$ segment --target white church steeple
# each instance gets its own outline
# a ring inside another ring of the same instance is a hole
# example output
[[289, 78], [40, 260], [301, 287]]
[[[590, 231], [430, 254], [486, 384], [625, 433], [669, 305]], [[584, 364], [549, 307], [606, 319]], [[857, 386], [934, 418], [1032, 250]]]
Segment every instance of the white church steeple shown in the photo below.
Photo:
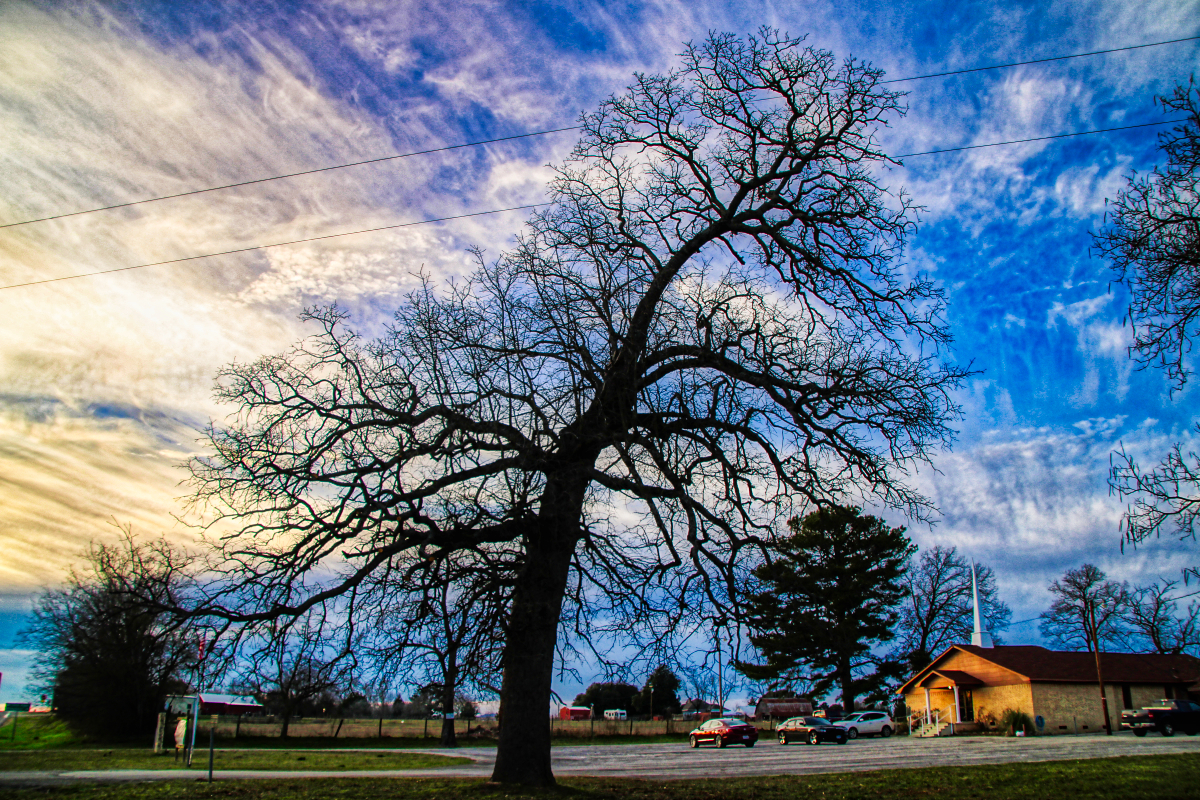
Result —
[[971, 568], [972, 584], [973, 618], [974, 625], [971, 643], [976, 646], [991, 648], [994, 644], [989, 632], [982, 625], [981, 612], [974, 564], [972, 559]]

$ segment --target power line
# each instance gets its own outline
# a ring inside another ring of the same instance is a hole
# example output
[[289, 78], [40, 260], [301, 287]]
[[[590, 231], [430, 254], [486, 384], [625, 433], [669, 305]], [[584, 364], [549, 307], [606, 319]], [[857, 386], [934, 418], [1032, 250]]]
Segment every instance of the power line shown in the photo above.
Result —
[[51, 278], [10, 285], [0, 286], [0, 290], [11, 289], [145, 268], [238, 253], [343, 237], [433, 223], [534, 208], [546, 205], [549, 203], [538, 203], [432, 219], [402, 223], [341, 233], [318, 236], [216, 252], [86, 273]]
[[[156, 197], [8, 223], [0, 223], [0, 229], [25, 225], [190, 196], [307, 175], [422, 155], [579, 129], [580, 125], [478, 141], [318, 168]], [[880, 83], [893, 83], [1049, 62], [1158, 46], [1200, 39], [1200, 35], [1165, 41], [1041, 59], [887, 80]]]
[[123, 203], [9, 223], [0, 224], [0, 229], [25, 225], [69, 217], [128, 207], [245, 186], [330, 171], [452, 150], [531, 137], [572, 130], [577, 130], [580, 126], [566, 127], [471, 142], [336, 165], [256, 179]]
[[[541, 207], [550, 203], [537, 203], [433, 219], [416, 221], [334, 234], [325, 235], [179, 258], [88, 273], [84, 273], [2, 286], [0, 290], [17, 288], [163, 265], [284, 246], [439, 222]], [[1089, 131], [1076, 132], [1017, 140], [935, 150], [897, 156], [895, 159], [981, 148], [1057, 139], [1170, 124], [1181, 120], [1168, 120], [1163, 122], [1146, 123]]]
[[1200, 36], [1194, 36], [1177, 39], [1089, 52], [1055, 57], [1051, 57], [1026, 61], [957, 70], [917, 76], [885, 80], [879, 83], [883, 84], [910, 81], [1005, 68], [1071, 59], [1159, 46], [1176, 43], [1198, 40]]
[[1014, 140], [934, 150], [894, 156], [896, 159], [967, 150], [1057, 139], [1148, 127], [1172, 124], [1186, 120], [1167, 120], [1158, 122], [1146, 123], [1088, 131], [1076, 132]]

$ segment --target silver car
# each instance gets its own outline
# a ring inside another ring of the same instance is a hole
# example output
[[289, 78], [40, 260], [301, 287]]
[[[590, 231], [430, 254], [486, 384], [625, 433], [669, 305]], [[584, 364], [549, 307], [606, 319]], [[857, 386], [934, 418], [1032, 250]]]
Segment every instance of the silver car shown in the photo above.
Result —
[[895, 729], [895, 725], [891, 717], [884, 712], [874, 711], [864, 711], [853, 713], [833, 724], [846, 729], [848, 738], [853, 739], [857, 738], [861, 735], [878, 735], [884, 737], [891, 736]]

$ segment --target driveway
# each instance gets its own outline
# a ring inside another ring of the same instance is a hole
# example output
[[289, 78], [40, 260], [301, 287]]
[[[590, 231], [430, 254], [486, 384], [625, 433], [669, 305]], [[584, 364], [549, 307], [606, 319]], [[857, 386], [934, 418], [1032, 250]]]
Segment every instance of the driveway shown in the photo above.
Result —
[[[684, 744], [573, 746], [554, 748], [551, 757], [556, 776], [632, 777], [660, 780], [842, 772], [935, 766], [955, 766], [1200, 752], [1200, 738], [1151, 736], [1139, 739], [1126, 732], [1110, 737], [1094, 735], [1023, 738], [975, 737], [860, 739], [844, 745], [829, 744], [781, 746], [767, 738], [753, 748], [739, 747], [690, 749]], [[216, 779], [375, 777], [444, 777], [485, 778], [491, 775], [496, 749], [463, 747], [451, 752], [474, 760], [470, 765], [424, 770], [311, 772], [291, 771], [215, 771]], [[58, 785], [78, 781], [133, 781], [183, 779], [195, 780], [207, 776], [198, 752], [196, 765], [190, 770], [128, 770], [56, 772], [0, 772], [0, 785]], [[443, 750], [418, 751], [406, 749], [395, 752], [426, 752], [446, 754]]]

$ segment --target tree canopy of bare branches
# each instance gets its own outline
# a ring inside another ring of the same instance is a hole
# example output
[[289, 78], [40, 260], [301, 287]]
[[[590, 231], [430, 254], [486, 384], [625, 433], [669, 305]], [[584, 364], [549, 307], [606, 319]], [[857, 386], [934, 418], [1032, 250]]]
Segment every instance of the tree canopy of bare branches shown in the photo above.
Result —
[[[1175, 390], [1184, 386], [1191, 372], [1190, 357], [1193, 339], [1200, 328], [1200, 90], [1191, 84], [1177, 87], [1171, 96], [1158, 98], [1165, 112], [1185, 114], [1184, 121], [1159, 137], [1159, 146], [1167, 161], [1146, 177], [1133, 176], [1108, 209], [1108, 226], [1095, 236], [1095, 247], [1109, 260], [1119, 282], [1126, 284], [1132, 294], [1127, 316], [1134, 329], [1132, 353], [1143, 366], [1152, 365], [1164, 369]], [[1140, 468], [1135, 458], [1123, 447], [1111, 456], [1109, 483], [1114, 492], [1131, 501], [1124, 520], [1125, 540], [1134, 545], [1167, 529], [1182, 538], [1195, 538], [1200, 504], [1200, 456], [1176, 443], [1161, 463], [1149, 471]]]
[[1180, 593], [1179, 582], [1170, 580], [1161, 580], [1145, 586], [1139, 586], [1129, 592], [1124, 617], [1132, 650], [1136, 652], [1148, 652], [1168, 654], [1188, 653], [1194, 655], [1200, 654], [1200, 603], [1192, 599], [1180, 614], [1179, 603], [1191, 595]]
[[[914, 672], [923, 668], [940, 652], [951, 644], [971, 641], [973, 623], [971, 565], [954, 547], [936, 546], [929, 550], [923, 551], [910, 567], [906, 577], [907, 593], [900, 606], [895, 653]], [[982, 618], [993, 633], [1005, 628], [1011, 616], [1011, 609], [997, 597], [995, 577], [991, 568], [978, 563], [975, 567]]]
[[1193, 338], [1200, 329], [1200, 104], [1200, 90], [1191, 84], [1177, 87], [1172, 96], [1157, 98], [1165, 112], [1186, 115], [1181, 123], [1159, 137], [1159, 147], [1167, 159], [1165, 166], [1158, 166], [1146, 177], [1133, 176], [1107, 210], [1107, 226], [1094, 237], [1095, 248], [1110, 261], [1118, 280], [1127, 285], [1132, 293], [1127, 315], [1134, 328], [1133, 354], [1142, 364], [1160, 366], [1176, 386], [1184, 385], [1192, 368], [1187, 363]]
[[370, 575], [399, 554], [446, 560], [502, 542], [520, 547], [505, 641], [497, 782], [552, 785], [548, 712], [557, 637], [566, 594], [652, 621], [654, 610], [698, 608], [684, 596], [703, 592], [713, 608], [732, 608], [741, 565], [774, 537], [773, 525], [800, 505], [863, 495], [921, 517], [927, 502], [905, 483], [908, 467], [948, 443], [957, 409], [950, 396], [966, 372], [947, 361], [942, 295], [931, 282], [896, 263], [915, 218], [907, 197], [888, 194], [876, 177], [889, 160], [875, 141], [875, 129], [902, 111], [897, 94], [880, 86], [881, 72], [764, 29], [756, 38], [715, 35], [685, 48], [679, 68], [665, 75], [638, 75], [631, 86], [582, 118], [581, 139], [550, 185], [551, 206], [534, 215], [515, 247], [449, 288], [428, 283], [401, 305], [386, 337], [363, 341], [334, 308], [309, 313], [321, 331], [287, 353], [223, 369], [217, 394], [239, 412], [210, 435], [212, 453], [192, 463], [196, 503], [241, 532], [222, 540], [225, 578], [193, 612], [247, 622], [295, 612], [334, 595], [352, 596]]

